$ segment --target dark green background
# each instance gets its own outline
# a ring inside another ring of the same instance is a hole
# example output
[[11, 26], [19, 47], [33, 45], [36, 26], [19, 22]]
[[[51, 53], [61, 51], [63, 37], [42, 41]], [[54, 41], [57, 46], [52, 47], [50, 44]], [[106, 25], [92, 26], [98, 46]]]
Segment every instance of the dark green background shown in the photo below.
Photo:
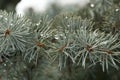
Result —
[[0, 0], [0, 9], [10, 11], [15, 11], [15, 7], [20, 0]]

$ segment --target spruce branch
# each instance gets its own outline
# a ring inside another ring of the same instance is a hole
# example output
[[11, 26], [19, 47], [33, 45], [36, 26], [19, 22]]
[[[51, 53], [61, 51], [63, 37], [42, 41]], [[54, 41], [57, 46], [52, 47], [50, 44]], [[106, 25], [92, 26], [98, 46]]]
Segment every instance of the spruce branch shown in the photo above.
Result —
[[[85, 69], [87, 66], [87, 75], [89, 70], [90, 69], [90, 75], [94, 76], [94, 72], [97, 72], [98, 74], [102, 74], [101, 76], [97, 78], [96, 77], [93, 79], [98, 79], [106, 74], [105, 71], [111, 72], [114, 68], [118, 70], [119, 69], [120, 59], [120, 43], [119, 38], [120, 32], [119, 34], [120, 18], [120, 5], [119, 0], [91, 0], [91, 1], [84, 9], [80, 9], [77, 13], [78, 8], [75, 9], [71, 7], [72, 8], [66, 8], [65, 10], [60, 9], [59, 9], [54, 6], [52, 7], [54, 7], [53, 12], [50, 8], [45, 14], [37, 14], [31, 13], [31, 12], [26, 15], [26, 17], [19, 17], [13, 13], [8, 13], [5, 11], [0, 11], [0, 79], [7, 80], [7, 79], [12, 80], [37, 80], [41, 79], [46, 80], [48, 77], [48, 80], [53, 79], [54, 77], [55, 80], [59, 79], [63, 79], [67, 76], [68, 79], [74, 79], [72, 80], [80, 79], [80, 77], [84, 75], [82, 70], [81, 69], [81, 64]], [[48, 60], [47, 59], [51, 60], [51, 62], [57, 62], [52, 65], [50, 65]], [[61, 75], [58, 69], [59, 68], [64, 70]], [[59, 11], [63, 11], [63, 12], [57, 15]], [[48, 14], [47, 13], [51, 16], [44, 16], [44, 15]], [[68, 13], [64, 13], [67, 9]], [[99, 67], [100, 68], [95, 69], [98, 65]], [[56, 16], [52, 19], [50, 19], [54, 16]], [[103, 69], [103, 73], [99, 73], [102, 71]]]
[[81, 63], [84, 68], [86, 64], [87, 63], [91, 63], [89, 64], [95, 65], [95, 64], [100, 62], [102, 66], [103, 71], [105, 71], [106, 68], [108, 71], [108, 64], [110, 67], [110, 65], [114, 67], [114, 68], [118, 68], [117, 63], [116, 65], [116, 61], [118, 63], [120, 62], [118, 58], [117, 60], [115, 57], [116, 56], [118, 57], [120, 53], [119, 51], [120, 43], [118, 40], [118, 34], [114, 35], [113, 36], [110, 32], [109, 34], [102, 33], [97, 30], [93, 31], [89, 29], [86, 28], [86, 26], [78, 26], [80, 27], [79, 30], [76, 30], [76, 36], [77, 34], [76, 43], [77, 41], [76, 45], [79, 46], [79, 51], [76, 52], [78, 52], [75, 58], [76, 59], [78, 59], [78, 64]]
[[74, 45], [73, 47], [74, 42], [72, 38], [71, 39], [72, 35], [70, 38], [70, 35], [69, 37], [67, 33], [67, 35], [63, 34], [56, 34], [58, 35], [54, 38], [57, 38], [57, 41], [55, 43], [51, 43], [51, 49], [48, 50], [50, 51], [48, 51], [51, 57], [51, 59], [53, 62], [57, 60], [58, 62], [58, 67], [61, 69], [65, 67], [66, 67], [67, 59], [70, 58], [71, 62], [74, 63], [75, 62], [73, 58], [74, 57], [73, 52], [74, 52], [73, 49]]
[[36, 60], [37, 61], [38, 60], [40, 56], [44, 55], [46, 50], [47, 50], [49, 45], [47, 43], [48, 39], [52, 36], [54, 31], [56, 30], [52, 29], [51, 28], [52, 20], [48, 20], [50, 19], [46, 16], [46, 18], [44, 15], [42, 18], [41, 16], [39, 22], [34, 24], [35, 25], [31, 27], [31, 31], [33, 32], [32, 35], [33, 33], [33, 38], [31, 38], [30, 43], [29, 43], [25, 52], [24, 58], [26, 59], [27, 58], [30, 63], [32, 60]]
[[[96, 65], [97, 63], [105, 63], [104, 59], [103, 61], [104, 56], [103, 55], [107, 56], [106, 61], [109, 63], [103, 64], [102, 64], [103, 72], [106, 68], [108, 71], [108, 67], [106, 67], [106, 65], [110, 65], [116, 67], [114, 68], [118, 68], [116, 62], [119, 63], [119, 59], [115, 59], [115, 56], [119, 56], [119, 50], [120, 42], [118, 40], [118, 34], [107, 33], [107, 34], [103, 32], [103, 33], [98, 30], [93, 30], [94, 24], [91, 20], [84, 19], [84, 20], [79, 17], [73, 16], [60, 15], [56, 18], [60, 19], [58, 23], [57, 24], [58, 29], [60, 33], [57, 34], [58, 40], [58, 42], [60, 38], [59, 35], [62, 35], [65, 39], [68, 35], [72, 37], [68, 37], [71, 38], [71, 42], [75, 42], [74, 43], [72, 47], [72, 51], [71, 49], [68, 51], [72, 52], [72, 58], [75, 58], [72, 60], [76, 60], [78, 64], [81, 63], [84, 68], [86, 67], [86, 63], [88, 63], [92, 65]], [[63, 51], [65, 47], [66, 49], [65, 43], [63, 46], [58, 49], [61, 51]], [[66, 40], [63, 39], [64, 38], [62, 38], [65, 42]], [[65, 62], [61, 63], [62, 64]], [[102, 57], [101, 59], [101, 55]]]
[[[58, 60], [60, 69], [64, 67], [66, 67], [67, 64], [65, 63], [69, 63], [67, 62], [69, 57], [69, 60], [71, 60], [70, 62], [75, 63], [74, 57], [76, 53], [77, 47], [75, 46], [76, 42], [75, 41], [76, 37], [75, 30], [79, 29], [78, 28], [78, 26], [79, 26], [83, 23], [79, 22], [81, 21], [81, 17], [74, 16], [63, 14], [59, 14], [61, 15], [56, 16], [55, 21], [57, 18], [57, 22], [53, 25], [55, 25], [57, 29], [58, 30], [56, 35], [53, 37], [57, 40], [56, 41], [55, 43], [52, 43], [52, 47], [50, 48], [53, 48], [49, 51], [52, 53], [50, 53], [52, 57], [52, 60], [55, 61], [57, 59]], [[88, 26], [87, 23], [86, 26]]]
[[31, 23], [28, 19], [24, 18], [20, 18], [16, 15], [15, 15], [12, 13], [8, 13], [4, 11], [0, 11], [0, 21], [1, 19], [0, 26], [0, 53], [3, 54], [7, 54], [10, 50], [11, 52], [14, 51], [12, 52], [17, 51], [21, 51], [21, 52], [25, 51], [25, 49], [28, 37], [30, 37], [30, 33], [29, 32], [31, 24]]

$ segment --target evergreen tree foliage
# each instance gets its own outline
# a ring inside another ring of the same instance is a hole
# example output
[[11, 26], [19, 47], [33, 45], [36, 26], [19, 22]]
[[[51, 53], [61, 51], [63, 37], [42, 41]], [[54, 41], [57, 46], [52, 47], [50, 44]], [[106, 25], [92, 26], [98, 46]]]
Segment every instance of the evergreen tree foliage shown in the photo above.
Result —
[[66, 8], [61, 10], [57, 5], [53, 4], [52, 13], [49, 9], [45, 14], [40, 14], [28, 13], [25, 17], [21, 17], [12, 12], [0, 11], [0, 80], [89, 80], [120, 80], [119, 74], [120, 75], [119, 71], [120, 67], [120, 31], [119, 33], [120, 27], [120, 0], [93, 0], [83, 9], [70, 9]]

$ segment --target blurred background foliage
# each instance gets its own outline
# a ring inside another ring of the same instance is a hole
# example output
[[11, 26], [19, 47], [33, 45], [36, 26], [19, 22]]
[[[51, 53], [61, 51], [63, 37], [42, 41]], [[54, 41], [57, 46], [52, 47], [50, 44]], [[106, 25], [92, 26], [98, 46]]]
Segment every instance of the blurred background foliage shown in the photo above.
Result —
[[15, 11], [15, 8], [17, 4], [20, 0], [0, 0], [0, 9], [10, 11]]

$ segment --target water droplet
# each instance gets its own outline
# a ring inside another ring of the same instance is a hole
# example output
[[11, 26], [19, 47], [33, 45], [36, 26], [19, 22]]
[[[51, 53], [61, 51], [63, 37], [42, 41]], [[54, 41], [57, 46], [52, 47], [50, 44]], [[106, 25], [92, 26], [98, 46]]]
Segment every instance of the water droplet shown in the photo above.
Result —
[[100, 45], [105, 45], [110, 41], [103, 41], [105, 42], [101, 42]]
[[12, 26], [13, 26], [13, 24], [9, 24]]
[[120, 10], [118, 9], [114, 10], [117, 12]]
[[63, 36], [64, 36], [62, 33], [58, 35]]
[[94, 7], [95, 5], [94, 4], [90, 4], [90, 7]]
[[44, 34], [43, 33], [39, 34], [43, 37], [44, 37]]
[[25, 26], [25, 24], [21, 25], [24, 26]]
[[6, 64], [2, 64], [5, 66], [6, 66]]
[[70, 27], [70, 25], [66, 25], [69, 27]]
[[69, 16], [64, 17], [67, 19], [68, 17]]
[[9, 19], [5, 18], [6, 21]]
[[0, 19], [1, 18], [4, 16], [0, 15]]
[[59, 39], [59, 36], [57, 35], [55, 35], [55, 39]]
[[39, 26], [39, 24], [35, 24], [38, 26]]

